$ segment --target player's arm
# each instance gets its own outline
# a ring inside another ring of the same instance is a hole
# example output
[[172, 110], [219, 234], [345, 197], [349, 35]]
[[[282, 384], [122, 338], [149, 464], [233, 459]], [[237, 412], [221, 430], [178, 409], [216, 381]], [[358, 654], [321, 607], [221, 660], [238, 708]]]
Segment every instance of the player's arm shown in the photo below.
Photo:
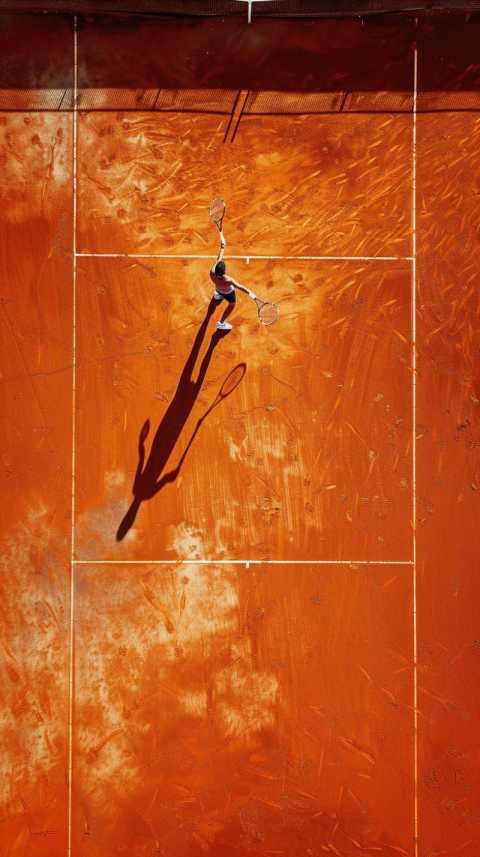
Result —
[[225, 245], [222, 245], [219, 252], [217, 259], [213, 264], [211, 269], [211, 273], [215, 273], [215, 268], [217, 263], [222, 260], [225, 248]]
[[245, 287], [232, 278], [230, 278], [230, 281], [234, 286], [242, 291], [247, 294], [250, 294], [250, 291]]

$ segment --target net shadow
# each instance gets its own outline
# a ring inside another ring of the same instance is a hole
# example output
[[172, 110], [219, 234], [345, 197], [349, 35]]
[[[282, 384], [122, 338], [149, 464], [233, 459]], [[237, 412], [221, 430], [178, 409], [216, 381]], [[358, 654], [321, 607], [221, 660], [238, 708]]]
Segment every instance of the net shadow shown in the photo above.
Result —
[[414, 46], [418, 45], [418, 112], [480, 110], [480, 87], [478, 79], [478, 45], [480, 41], [480, 15], [426, 11], [380, 15], [364, 18], [297, 18], [257, 17], [250, 27], [244, 15], [220, 17], [168, 17], [117, 16], [113, 14], [84, 15], [77, 5], [78, 77], [75, 103], [73, 56], [73, 16], [68, 14], [40, 15], [33, 12], [3, 15], [0, 21], [0, 111], [72, 111], [76, 106], [80, 112], [105, 111], [168, 113], [199, 113], [232, 115], [240, 93], [248, 93], [242, 113], [252, 115], [388, 112], [410, 113], [413, 108], [413, 78]]

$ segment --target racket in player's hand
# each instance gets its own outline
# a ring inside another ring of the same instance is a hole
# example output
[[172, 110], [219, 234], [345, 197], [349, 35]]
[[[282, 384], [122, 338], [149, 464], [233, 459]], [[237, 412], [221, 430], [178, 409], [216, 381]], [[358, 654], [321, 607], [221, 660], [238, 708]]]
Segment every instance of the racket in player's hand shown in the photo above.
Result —
[[279, 318], [279, 310], [277, 306], [270, 302], [263, 301], [256, 296], [248, 289], [248, 293], [255, 302], [257, 307], [259, 318], [262, 324], [268, 326], [274, 323]]
[[220, 233], [221, 245], [223, 249], [227, 245], [223, 234], [222, 228], [223, 220], [225, 213], [225, 201], [221, 198], [215, 198], [210, 205], [210, 215], [212, 219], [218, 228]]

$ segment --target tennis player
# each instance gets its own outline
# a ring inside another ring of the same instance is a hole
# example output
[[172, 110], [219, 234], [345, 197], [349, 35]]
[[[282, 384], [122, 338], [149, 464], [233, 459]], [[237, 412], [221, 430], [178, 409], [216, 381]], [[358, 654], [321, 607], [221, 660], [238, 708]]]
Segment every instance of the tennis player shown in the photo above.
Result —
[[226, 243], [222, 241], [220, 251], [216, 263], [211, 267], [210, 276], [215, 286], [215, 290], [213, 298], [220, 303], [224, 298], [228, 303], [219, 321], [217, 321], [216, 327], [220, 330], [232, 330], [232, 325], [227, 322], [227, 319], [234, 309], [236, 301], [236, 289], [239, 289], [249, 295], [249, 291], [226, 273], [226, 265], [222, 260]]

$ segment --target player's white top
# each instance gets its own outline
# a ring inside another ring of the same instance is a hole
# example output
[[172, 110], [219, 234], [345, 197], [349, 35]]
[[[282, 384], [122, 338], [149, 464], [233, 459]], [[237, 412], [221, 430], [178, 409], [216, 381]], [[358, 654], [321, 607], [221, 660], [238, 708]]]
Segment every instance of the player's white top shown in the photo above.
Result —
[[215, 285], [217, 291], [222, 294], [227, 294], [231, 293], [234, 289], [233, 280], [226, 274], [220, 278], [211, 270], [210, 272], [210, 276], [212, 280]]

